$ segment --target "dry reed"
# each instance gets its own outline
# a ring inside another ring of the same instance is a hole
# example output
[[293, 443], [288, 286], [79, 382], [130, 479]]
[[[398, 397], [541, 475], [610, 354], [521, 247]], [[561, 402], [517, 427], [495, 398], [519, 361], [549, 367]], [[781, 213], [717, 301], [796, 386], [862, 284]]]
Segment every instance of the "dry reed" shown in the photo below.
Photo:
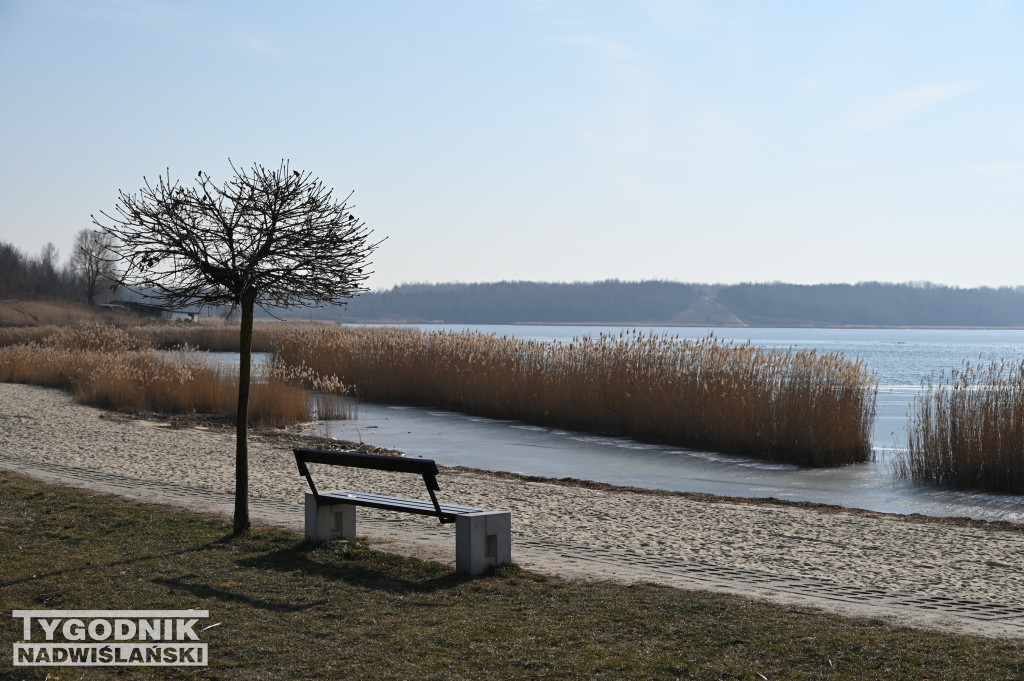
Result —
[[921, 484], [930, 484], [957, 489], [973, 489], [1016, 494], [1024, 493], [1024, 359], [1009, 363], [1004, 360], [979, 367], [964, 362], [963, 368], [940, 376], [937, 383], [924, 382], [925, 392], [915, 399], [906, 449], [898, 452], [895, 461], [896, 475]]
[[469, 333], [430, 332], [390, 328], [319, 328], [299, 329], [279, 342], [275, 357], [279, 366], [300, 367], [318, 376], [333, 376], [354, 388], [359, 397], [373, 401], [431, 406], [498, 418], [510, 418], [536, 424], [596, 432], [816, 466], [839, 465], [868, 460], [877, 382], [860, 361], [850, 362], [840, 354], [819, 355], [814, 350], [772, 350], [720, 341], [712, 335], [698, 342], [636, 332], [580, 338], [567, 345]]
[[[49, 329], [43, 340], [0, 348], [0, 381], [28, 383], [64, 389], [71, 392], [76, 401], [105, 408], [149, 412], [219, 414], [234, 418], [237, 413], [238, 378], [226, 374], [208, 362], [199, 351], [184, 345], [172, 356], [154, 349], [158, 338], [146, 327], [128, 329], [88, 324], [74, 329], [60, 328]], [[248, 415], [250, 424], [275, 426], [311, 421], [315, 410], [331, 417], [345, 417], [344, 406], [331, 413], [332, 397], [315, 396], [272, 375], [251, 385]]]
[[[812, 350], [769, 350], [708, 337], [697, 342], [635, 332], [577, 339], [567, 345], [452, 331], [425, 333], [409, 329], [268, 323], [256, 325], [257, 350], [276, 352], [266, 385], [254, 385], [249, 412], [255, 422], [274, 424], [353, 416], [347, 385], [361, 398], [373, 401], [431, 406], [488, 416], [818, 466], [838, 465], [868, 460], [877, 382], [860, 361], [850, 362], [840, 354], [819, 355]], [[94, 325], [77, 328], [45, 327], [8, 331], [8, 340], [22, 344], [0, 349], [0, 380], [36, 383], [71, 389], [80, 401], [123, 409], [234, 414], [236, 383], [185, 352], [174, 361], [154, 349], [199, 347], [216, 350], [237, 350], [237, 327], [220, 323], [194, 325], [158, 323], [120, 328]], [[289, 407], [303, 403], [305, 411]]]

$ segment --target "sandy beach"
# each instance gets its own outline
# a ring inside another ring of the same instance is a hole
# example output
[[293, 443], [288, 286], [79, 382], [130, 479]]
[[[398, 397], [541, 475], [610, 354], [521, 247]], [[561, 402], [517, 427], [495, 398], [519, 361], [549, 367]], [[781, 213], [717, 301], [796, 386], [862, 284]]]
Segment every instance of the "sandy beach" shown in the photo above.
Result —
[[[637, 556], [646, 567], [659, 564], [696, 565], [738, 573], [736, 588], [730, 590], [728, 578], [694, 585], [735, 591], [852, 614], [875, 614], [915, 624], [1000, 636], [1024, 635], [1024, 581], [1020, 577], [1024, 556], [1024, 534], [1019, 527], [938, 521], [842, 510], [728, 500], [707, 500], [681, 494], [661, 494], [525, 481], [460, 469], [443, 469], [440, 477], [442, 501], [512, 511], [514, 559], [527, 567], [570, 576], [659, 581], [656, 570], [587, 570], [585, 562], [552, 558], [521, 560], [515, 545], [584, 547], [607, 556]], [[195, 427], [175, 428], [166, 423], [128, 418], [75, 403], [61, 391], [0, 383], [0, 451], [6, 456], [4, 467], [17, 470], [17, 461], [57, 464], [141, 480], [164, 481], [199, 490], [232, 492], [234, 484], [234, 434], [224, 429]], [[973, 618], [928, 607], [872, 611], [870, 598], [833, 598], [768, 589], [762, 593], [744, 581], [743, 575], [764, 575], [781, 583], [803, 581], [841, 586], [837, 593], [879, 593], [946, 599], [1022, 608], [1019, 617]], [[300, 504], [307, 487], [296, 471], [289, 438], [254, 435], [250, 441], [250, 496], [295, 503], [294, 526], [301, 527]], [[364, 471], [333, 471], [315, 470], [320, 489], [345, 488], [422, 497], [422, 483], [414, 477]], [[432, 550], [392, 541], [397, 551], [454, 560], [450, 534], [419, 533], [433, 538]], [[409, 519], [406, 524], [412, 534], [432, 521]]]

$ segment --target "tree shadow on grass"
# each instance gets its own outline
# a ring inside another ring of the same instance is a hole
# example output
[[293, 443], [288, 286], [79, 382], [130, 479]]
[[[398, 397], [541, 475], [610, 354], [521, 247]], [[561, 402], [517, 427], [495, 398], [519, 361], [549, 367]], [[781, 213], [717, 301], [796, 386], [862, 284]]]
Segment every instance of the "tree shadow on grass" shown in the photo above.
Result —
[[220, 539], [213, 542], [205, 543], [188, 548], [160, 553], [133, 556], [126, 558], [101, 563], [92, 561], [62, 570], [55, 570], [48, 572], [35, 572], [29, 577], [24, 577], [0, 582], [0, 589], [2, 589], [52, 577], [67, 576], [94, 571], [99, 571], [105, 568], [122, 567], [154, 560], [175, 557], [182, 557], [192, 554], [200, 553], [216, 549], [224, 540]]
[[215, 586], [203, 582], [199, 575], [189, 574], [174, 578], [158, 577], [151, 580], [153, 584], [161, 585], [176, 591], [183, 591], [203, 600], [214, 599], [222, 602], [233, 603], [257, 609], [281, 613], [298, 612], [326, 605], [329, 601], [325, 599], [320, 599], [310, 602], [297, 602], [295, 593], [289, 593], [285, 599], [278, 600], [255, 596], [231, 588], [231, 582]]

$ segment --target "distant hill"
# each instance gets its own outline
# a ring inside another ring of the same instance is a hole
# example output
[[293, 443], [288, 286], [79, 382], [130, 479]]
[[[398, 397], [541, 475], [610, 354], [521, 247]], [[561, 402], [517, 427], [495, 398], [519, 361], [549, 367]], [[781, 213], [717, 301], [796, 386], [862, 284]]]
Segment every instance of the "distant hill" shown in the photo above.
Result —
[[987, 288], [965, 289], [929, 284], [898, 284], [878, 283], [802, 285], [780, 283], [713, 285], [658, 281], [632, 282], [610, 281], [583, 283], [506, 282], [463, 284], [404, 284], [391, 289], [363, 294], [344, 307], [293, 310], [284, 317], [360, 322], [487, 324], [570, 324], [720, 326], [804, 326], [827, 327], [870, 326], [967, 327], [1024, 327], [1024, 288]]

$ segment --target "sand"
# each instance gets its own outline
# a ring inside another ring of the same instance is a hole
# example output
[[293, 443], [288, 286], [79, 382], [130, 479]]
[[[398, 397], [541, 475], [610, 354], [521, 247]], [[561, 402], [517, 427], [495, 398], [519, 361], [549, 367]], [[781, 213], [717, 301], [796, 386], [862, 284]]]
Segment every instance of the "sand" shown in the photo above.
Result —
[[[476, 471], [442, 468], [440, 499], [445, 502], [512, 511], [514, 560], [527, 567], [572, 577], [596, 577], [703, 587], [771, 598], [782, 603], [812, 605], [846, 614], [877, 615], [910, 624], [999, 636], [1024, 636], [1024, 535], [1020, 528], [921, 521], [888, 515], [728, 500], [709, 501], [678, 494], [656, 494], [504, 479]], [[4, 467], [30, 469], [32, 462], [55, 464], [141, 480], [163, 481], [187, 488], [229, 493], [234, 489], [234, 434], [224, 429], [196, 427], [174, 428], [164, 422], [132, 419], [75, 403], [62, 391], [0, 383], [0, 451]], [[250, 496], [295, 503], [294, 527], [301, 527], [301, 501], [307, 489], [295, 466], [290, 438], [254, 436], [250, 438]], [[423, 496], [422, 482], [413, 477], [367, 471], [314, 470], [319, 489], [347, 488], [407, 496]], [[404, 553], [454, 559], [451, 533], [425, 532], [429, 519], [407, 519], [400, 534], [378, 539]], [[374, 538], [372, 522], [359, 528]]]

